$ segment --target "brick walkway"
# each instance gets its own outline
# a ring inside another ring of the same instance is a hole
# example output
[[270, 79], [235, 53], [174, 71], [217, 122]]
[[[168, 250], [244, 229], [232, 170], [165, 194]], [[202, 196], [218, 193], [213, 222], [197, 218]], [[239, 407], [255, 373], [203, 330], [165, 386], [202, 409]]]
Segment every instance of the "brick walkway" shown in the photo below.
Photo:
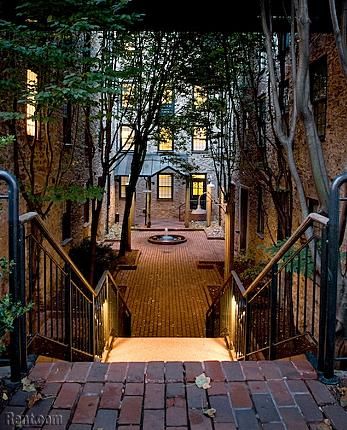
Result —
[[[17, 392], [0, 416], [0, 430], [11, 430], [16, 427], [11, 422], [32, 419], [25, 428], [42, 428], [46, 430], [131, 430], [235, 430], [278, 429], [299, 430], [305, 429], [318, 430], [347, 430], [347, 413], [338, 405], [326, 386], [317, 381], [315, 372], [307, 361], [243, 362], [208, 362], [182, 362], [114, 363], [109, 364], [95, 363], [73, 363], [62, 362], [37, 364], [29, 376], [34, 381], [40, 378], [43, 397], [31, 409], [27, 409], [27, 398], [34, 394], [21, 391]], [[211, 378], [211, 388], [205, 390], [196, 386], [194, 378], [203, 372]], [[206, 417], [201, 408], [216, 408], [215, 418]]]
[[203, 337], [205, 333], [205, 315], [208, 308], [208, 298], [207, 285], [221, 284], [222, 280], [218, 272], [214, 267], [208, 268], [198, 268], [198, 260], [223, 261], [224, 249], [224, 240], [208, 240], [204, 231], [183, 231], [179, 233], [186, 235], [187, 242], [182, 244], [169, 246], [152, 244], [147, 241], [148, 236], [159, 233], [152, 231], [133, 231], [133, 249], [139, 249], [141, 253], [137, 269], [133, 271], [120, 271], [116, 278], [117, 285], [127, 285], [126, 300], [132, 314], [132, 336], [162, 336]]

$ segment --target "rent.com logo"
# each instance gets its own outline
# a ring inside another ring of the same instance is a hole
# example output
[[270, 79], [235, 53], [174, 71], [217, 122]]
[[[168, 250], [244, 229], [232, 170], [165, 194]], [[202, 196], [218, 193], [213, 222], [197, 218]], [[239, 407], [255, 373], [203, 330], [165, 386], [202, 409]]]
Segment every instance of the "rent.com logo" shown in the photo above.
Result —
[[63, 419], [62, 415], [56, 414], [58, 415], [50, 415], [45, 417], [44, 415], [34, 415], [33, 413], [29, 414], [16, 414], [13, 412], [6, 412], [5, 415], [5, 421], [6, 425], [10, 426], [21, 427], [40, 427], [44, 425], [58, 426], [63, 424]]

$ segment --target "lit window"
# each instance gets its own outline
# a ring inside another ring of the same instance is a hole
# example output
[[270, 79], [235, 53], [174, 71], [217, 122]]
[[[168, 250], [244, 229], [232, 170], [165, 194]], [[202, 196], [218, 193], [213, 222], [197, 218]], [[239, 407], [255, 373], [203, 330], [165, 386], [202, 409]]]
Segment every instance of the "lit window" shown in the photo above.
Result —
[[158, 147], [159, 151], [173, 151], [173, 140], [171, 130], [167, 128], [161, 128], [159, 134], [159, 145]]
[[173, 175], [171, 174], [159, 174], [158, 177], [158, 199], [172, 199], [173, 197]]
[[326, 57], [324, 56], [310, 65], [311, 98], [316, 126], [319, 138], [323, 141], [325, 137], [326, 125], [327, 92], [327, 64]]
[[206, 151], [207, 147], [207, 137], [206, 128], [204, 127], [195, 127], [193, 130], [192, 151]]
[[204, 103], [206, 103], [207, 99], [206, 91], [201, 87], [199, 86], [194, 86], [193, 89], [193, 97], [194, 107], [200, 108]]
[[127, 82], [122, 84], [121, 104], [121, 108], [127, 109], [132, 108], [134, 104], [134, 99], [133, 101], [134, 95], [133, 85]]
[[197, 197], [202, 195], [206, 190], [206, 174], [194, 174], [191, 176], [192, 180], [192, 198]]
[[129, 177], [127, 176], [120, 176], [120, 187], [119, 191], [120, 191], [119, 197], [122, 199], [126, 198], [126, 188], [128, 184], [129, 180]]
[[125, 151], [132, 150], [133, 150], [134, 136], [134, 130], [129, 126], [122, 125], [121, 128], [120, 132], [121, 136], [121, 150]]
[[35, 135], [35, 130], [36, 122], [34, 118], [36, 108], [35, 105], [35, 96], [37, 93], [37, 74], [29, 69], [27, 71], [27, 88], [30, 94], [28, 98], [28, 102], [26, 106], [26, 127], [27, 135], [34, 137]]

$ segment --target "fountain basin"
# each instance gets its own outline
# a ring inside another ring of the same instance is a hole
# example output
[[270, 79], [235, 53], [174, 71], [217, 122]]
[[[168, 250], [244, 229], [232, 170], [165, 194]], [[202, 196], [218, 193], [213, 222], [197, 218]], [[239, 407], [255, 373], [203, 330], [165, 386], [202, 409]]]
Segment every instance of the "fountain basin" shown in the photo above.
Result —
[[184, 235], [172, 234], [168, 234], [167, 232], [164, 234], [154, 235], [149, 237], [148, 240], [151, 243], [165, 245], [175, 245], [183, 243], [187, 241], [187, 240]]

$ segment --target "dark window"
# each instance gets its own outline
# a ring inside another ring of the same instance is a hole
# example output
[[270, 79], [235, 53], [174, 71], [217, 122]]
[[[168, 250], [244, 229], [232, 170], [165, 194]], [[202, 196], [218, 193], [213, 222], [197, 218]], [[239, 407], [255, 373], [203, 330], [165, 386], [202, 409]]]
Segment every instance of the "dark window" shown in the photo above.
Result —
[[327, 93], [327, 60], [325, 56], [311, 64], [310, 65], [311, 94], [311, 99], [318, 135], [321, 140], [325, 140], [326, 124]]
[[72, 206], [72, 202], [68, 199], [65, 203], [65, 209], [62, 218], [62, 239], [63, 241], [67, 239], [71, 238], [71, 226]]
[[158, 199], [169, 200], [173, 199], [173, 175], [171, 174], [159, 174], [158, 177]]
[[83, 217], [84, 223], [89, 223], [90, 219], [90, 201], [91, 200], [87, 199], [83, 206]]
[[63, 141], [64, 145], [71, 145], [72, 141], [71, 136], [72, 138], [72, 129], [71, 125], [72, 115], [71, 103], [65, 103], [63, 107]]
[[266, 130], [266, 99], [265, 95], [263, 95], [258, 98], [258, 116], [259, 136], [259, 146], [265, 146]]
[[319, 206], [319, 202], [318, 200], [314, 198], [308, 197], [307, 200], [308, 212], [311, 213], [317, 213]]
[[248, 221], [249, 199], [249, 193], [247, 188], [241, 187], [240, 194], [240, 252], [246, 252], [247, 248], [248, 234]]
[[173, 93], [172, 89], [165, 89], [164, 92], [161, 104], [160, 111], [160, 116], [162, 116], [173, 115], [175, 111], [175, 105]]
[[258, 190], [257, 199], [257, 233], [261, 234], [262, 236], [264, 233], [264, 220], [265, 222], [264, 211], [263, 192], [263, 188], [259, 186]]
[[194, 127], [193, 131], [192, 144], [192, 151], [200, 152], [202, 151], [206, 151], [207, 149], [207, 135], [206, 128], [204, 127]]

